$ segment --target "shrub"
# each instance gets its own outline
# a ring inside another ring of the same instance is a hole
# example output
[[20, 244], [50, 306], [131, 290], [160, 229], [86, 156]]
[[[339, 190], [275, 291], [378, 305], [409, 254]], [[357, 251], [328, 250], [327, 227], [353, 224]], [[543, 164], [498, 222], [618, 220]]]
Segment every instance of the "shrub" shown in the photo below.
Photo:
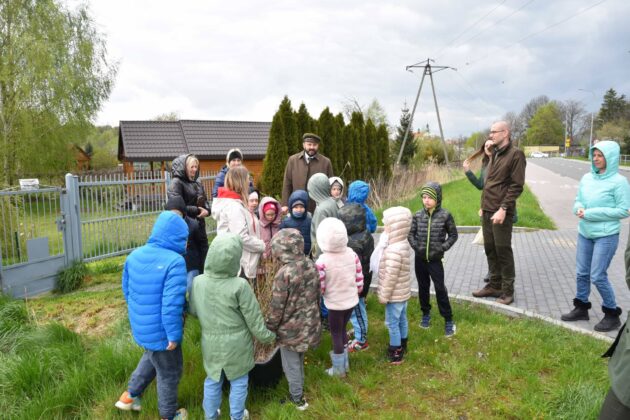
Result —
[[57, 293], [67, 293], [76, 290], [80, 288], [87, 273], [87, 269], [85, 264], [82, 261], [76, 260], [68, 267], [62, 270], [58, 273], [56, 285], [54, 291]]

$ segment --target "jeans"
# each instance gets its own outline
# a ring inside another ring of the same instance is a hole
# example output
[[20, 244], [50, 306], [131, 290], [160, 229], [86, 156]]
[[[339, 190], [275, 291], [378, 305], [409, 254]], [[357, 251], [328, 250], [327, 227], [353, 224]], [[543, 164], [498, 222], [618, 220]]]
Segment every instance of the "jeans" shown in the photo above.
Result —
[[[204, 382], [204, 393], [203, 406], [206, 419], [217, 419], [217, 410], [221, 407], [222, 393], [222, 386], [226, 376], [222, 370], [220, 380], [215, 382], [212, 378], [207, 377]], [[238, 420], [243, 418], [248, 391], [248, 373], [230, 381], [230, 393], [229, 397], [230, 413], [231, 418]]]
[[199, 270], [194, 269], [194, 270], [189, 271], [187, 274], [187, 287], [186, 292], [187, 296], [190, 296], [190, 294], [192, 286], [193, 279], [198, 275], [199, 275]]
[[396, 302], [394, 303], [387, 303], [385, 309], [385, 322], [389, 330], [390, 342], [389, 341], [390, 346], [399, 347], [401, 346], [401, 340], [408, 337], [407, 302]]
[[128, 392], [133, 397], [141, 396], [146, 388], [153, 380], [157, 375], [157, 385], [158, 407], [161, 418], [172, 418], [175, 414], [178, 408], [177, 398], [178, 396], [178, 385], [182, 375], [183, 369], [183, 358], [181, 346], [179, 344], [174, 350], [168, 351], [155, 351], [145, 350], [145, 351], [132, 375], [128, 385]]
[[303, 397], [304, 375], [304, 352], [296, 352], [281, 346], [280, 350], [283, 370], [287, 379], [289, 387], [289, 392], [294, 401], [298, 401]]
[[328, 309], [325, 304], [323, 297], [321, 297], [320, 300], [320, 315], [322, 319], [328, 317]]
[[576, 264], [576, 271], [577, 289], [576, 298], [583, 302], [588, 302], [590, 293], [591, 282], [595, 285], [602, 298], [604, 307], [613, 309], [617, 308], [614, 291], [608, 279], [607, 270], [616, 251], [619, 239], [619, 234], [593, 239], [588, 239], [578, 233]]
[[420, 255], [416, 255], [415, 262], [415, 272], [419, 287], [419, 298], [421, 309], [423, 315], [429, 315], [431, 310], [430, 299], [430, 288], [431, 280], [433, 280], [439, 311], [443, 318], [448, 322], [452, 321], [452, 312], [447, 289], [444, 282], [444, 270], [442, 261], [423, 261]]
[[500, 290], [506, 295], [513, 296], [514, 292], [515, 268], [514, 259], [511, 241], [513, 220], [512, 215], [507, 214], [502, 224], [494, 224], [490, 218], [495, 214], [492, 212], [484, 211], [482, 217], [482, 227], [484, 239], [484, 248], [489, 267], [490, 275], [489, 286], [495, 289]]
[[367, 340], [368, 324], [368, 320], [366, 308], [365, 298], [360, 297], [357, 305], [353, 310], [350, 320], [353, 326], [355, 339], [363, 344]]

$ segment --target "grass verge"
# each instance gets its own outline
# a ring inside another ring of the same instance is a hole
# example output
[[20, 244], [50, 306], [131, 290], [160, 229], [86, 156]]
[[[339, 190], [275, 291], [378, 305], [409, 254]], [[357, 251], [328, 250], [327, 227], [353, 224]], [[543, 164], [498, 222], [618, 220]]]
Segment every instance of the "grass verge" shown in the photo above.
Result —
[[[506, 317], [470, 303], [453, 303], [453, 309], [458, 331], [453, 339], [443, 337], [444, 322], [435, 312], [430, 330], [421, 330], [418, 326], [420, 311], [416, 298], [410, 301], [408, 315], [410, 321], [409, 352], [401, 366], [389, 366], [385, 357], [388, 335], [384, 322], [384, 307], [371, 295], [368, 300], [370, 350], [351, 356], [351, 372], [347, 379], [328, 378], [323, 371], [329, 364], [330, 337], [326, 332], [321, 347], [306, 354], [306, 394], [310, 407], [304, 414], [277, 402], [287, 393], [286, 381], [271, 389], [251, 389], [247, 405], [254, 418], [315, 419], [332, 416], [336, 418], [595, 418], [608, 386], [605, 361], [599, 357], [607, 347], [606, 343], [535, 320]], [[54, 418], [145, 419], [157, 417], [156, 384], [150, 386], [143, 398], [143, 411], [137, 415], [117, 411], [112, 405], [122, 391], [141, 354], [130, 335], [124, 305], [119, 310], [119, 317], [97, 336], [76, 333], [56, 322], [39, 325], [28, 320], [22, 301], [0, 300], [1, 327], [3, 350], [0, 354], [0, 408], [7, 418]], [[201, 356], [199, 323], [190, 317], [186, 323], [184, 346], [185, 371], [179, 389], [180, 404], [188, 409], [192, 418], [203, 418], [202, 402], [204, 373]], [[74, 298], [72, 305], [78, 317], [81, 305], [94, 309], [106, 301], [99, 291], [78, 291], [66, 296]], [[227, 418], [228, 404], [224, 397], [221, 418]], [[60, 297], [51, 297], [43, 300], [60, 301]], [[36, 299], [27, 303], [30, 310], [35, 303]]]
[[[480, 226], [480, 220], [478, 214], [481, 192], [472, 186], [466, 177], [442, 185], [443, 195], [442, 207], [448, 209], [453, 216], [458, 226]], [[517, 201], [518, 223], [514, 226], [544, 229], [556, 229], [555, 225], [551, 219], [544, 214], [534, 194], [533, 194], [526, 185], [524, 191]], [[406, 200], [392, 202], [383, 208], [376, 209], [375, 213], [380, 224], [382, 224], [382, 213], [385, 208], [396, 206], [403, 206], [408, 208], [414, 213], [422, 207], [422, 201], [419, 195], [420, 186], [417, 193], [414, 197]]]

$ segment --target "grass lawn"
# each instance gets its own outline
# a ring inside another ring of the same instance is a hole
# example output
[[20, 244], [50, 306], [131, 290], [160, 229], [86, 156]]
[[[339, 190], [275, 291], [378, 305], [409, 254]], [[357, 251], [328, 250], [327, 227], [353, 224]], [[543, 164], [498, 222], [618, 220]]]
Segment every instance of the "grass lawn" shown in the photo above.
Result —
[[[371, 295], [368, 300], [370, 350], [351, 356], [351, 372], [346, 379], [328, 378], [323, 372], [330, 364], [328, 353], [331, 348], [329, 333], [325, 333], [320, 347], [307, 353], [305, 393], [311, 407], [303, 413], [277, 403], [288, 391], [284, 378], [276, 388], [250, 390], [247, 406], [254, 418], [362, 418], [407, 419], [424, 418], [596, 418], [608, 385], [606, 361], [599, 357], [608, 346], [604, 342], [534, 320], [507, 317], [469, 303], [453, 303], [454, 317], [459, 331], [453, 339], [443, 337], [444, 324], [435, 306], [430, 330], [419, 329], [420, 310], [415, 297], [409, 303], [410, 334], [409, 353], [401, 366], [389, 366], [385, 357], [388, 335], [384, 322], [384, 307]], [[142, 413], [136, 414], [118, 412], [113, 406], [142, 353], [131, 338], [120, 288], [120, 264], [123, 258], [90, 264], [90, 279], [82, 290], [63, 296], [49, 295], [26, 302], [0, 299], [0, 407], [6, 418], [44, 418], [152, 419], [158, 417], [155, 384], [144, 394]], [[179, 390], [180, 403], [189, 410], [192, 419], [202, 419], [203, 381], [205, 377], [201, 359], [199, 322], [190, 317], [186, 323], [184, 346], [185, 371]], [[86, 331], [80, 329], [106, 309], [111, 312], [109, 317], [93, 322]], [[225, 397], [221, 417], [226, 420], [229, 409]]]
[[[480, 222], [478, 214], [481, 192], [471, 185], [467, 177], [442, 185], [443, 195], [442, 207], [448, 209], [453, 216], [458, 226], [479, 226]], [[515, 226], [545, 229], [556, 229], [555, 224], [542, 211], [534, 194], [533, 194], [526, 185], [524, 191], [517, 201], [518, 221]], [[414, 213], [422, 207], [422, 201], [419, 193], [420, 187], [415, 197], [402, 201], [392, 203], [386, 207], [397, 206], [403, 206], [408, 208]], [[375, 213], [380, 224], [382, 224], [382, 209], [376, 209]]]

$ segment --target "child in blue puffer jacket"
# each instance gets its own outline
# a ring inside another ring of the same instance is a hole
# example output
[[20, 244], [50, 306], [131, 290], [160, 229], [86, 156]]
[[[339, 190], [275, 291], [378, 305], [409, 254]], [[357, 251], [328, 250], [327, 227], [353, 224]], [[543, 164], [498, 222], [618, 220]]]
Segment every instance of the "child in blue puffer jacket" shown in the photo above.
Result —
[[290, 196], [288, 201], [289, 211], [289, 215], [281, 221], [280, 229], [291, 228], [297, 229], [300, 232], [304, 239], [304, 251], [305, 255], [309, 255], [311, 250], [311, 226], [312, 216], [307, 212], [308, 204], [308, 193], [303, 190], [295, 190]]
[[373, 212], [369, 206], [367, 206], [366, 201], [370, 192], [370, 188], [368, 184], [360, 179], [351, 183], [348, 189], [347, 203], [358, 203], [365, 209], [366, 215], [366, 222], [367, 228], [370, 233], [375, 233], [377, 226], [377, 220]]
[[123, 293], [128, 306], [128, 314], [134, 341], [145, 350], [128, 383], [128, 388], [114, 405], [121, 410], [141, 411], [140, 397], [155, 377], [160, 378], [157, 384], [158, 404], [161, 419], [180, 419], [188, 417], [184, 408], [177, 409], [178, 386], [183, 370], [183, 359], [181, 347], [183, 332], [183, 314], [187, 281], [186, 264], [183, 257], [189, 232], [187, 225], [183, 218], [171, 211], [165, 211], [158, 216], [149, 239], [145, 245], [132, 252], [125, 262], [122, 280]]

